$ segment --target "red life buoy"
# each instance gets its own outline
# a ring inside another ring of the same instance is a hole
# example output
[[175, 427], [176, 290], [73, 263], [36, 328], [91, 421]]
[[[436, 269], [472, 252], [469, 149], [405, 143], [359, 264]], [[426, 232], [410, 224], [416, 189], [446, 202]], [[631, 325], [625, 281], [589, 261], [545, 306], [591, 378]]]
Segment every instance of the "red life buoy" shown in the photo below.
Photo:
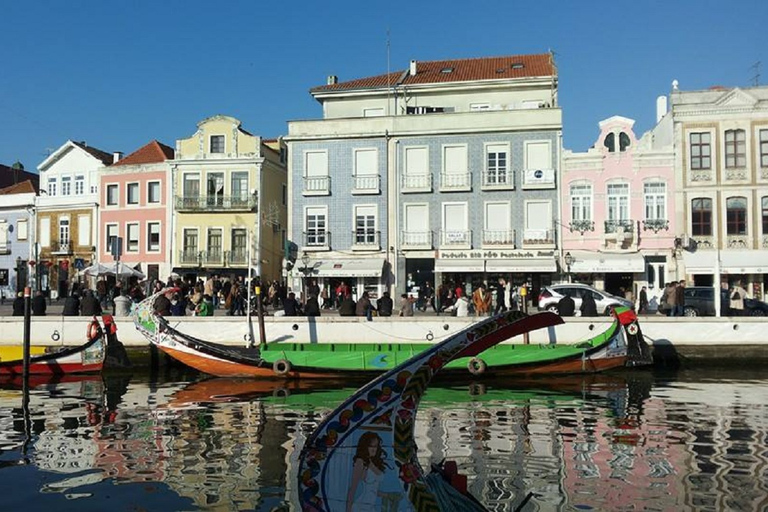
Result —
[[94, 320], [89, 323], [87, 330], [87, 339], [91, 341], [98, 338], [102, 336], [100, 324], [95, 320]]

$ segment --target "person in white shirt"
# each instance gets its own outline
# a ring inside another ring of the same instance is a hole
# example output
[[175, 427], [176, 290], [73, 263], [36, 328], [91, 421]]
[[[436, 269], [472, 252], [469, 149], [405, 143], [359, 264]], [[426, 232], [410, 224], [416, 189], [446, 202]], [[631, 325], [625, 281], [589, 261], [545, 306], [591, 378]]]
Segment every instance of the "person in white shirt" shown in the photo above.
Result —
[[123, 317], [131, 315], [131, 310], [133, 305], [133, 301], [128, 297], [127, 290], [122, 289], [120, 295], [114, 298], [114, 303], [115, 313], [114, 313], [116, 317]]

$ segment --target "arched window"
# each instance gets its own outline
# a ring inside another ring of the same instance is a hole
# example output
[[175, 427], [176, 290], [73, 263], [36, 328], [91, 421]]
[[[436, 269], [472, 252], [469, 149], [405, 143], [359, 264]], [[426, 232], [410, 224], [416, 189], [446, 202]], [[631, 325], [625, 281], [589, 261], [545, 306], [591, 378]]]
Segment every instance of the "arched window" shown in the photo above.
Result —
[[619, 144], [620, 152], [624, 152], [630, 145], [630, 138], [628, 134], [624, 132], [620, 132], [619, 137]]
[[608, 150], [610, 153], [615, 152], [615, 138], [614, 133], [610, 133], [608, 134], [607, 134], [604, 140], [604, 145]]
[[696, 198], [692, 200], [691, 209], [691, 216], [692, 236], [712, 236], [712, 200], [709, 198]]
[[731, 197], [726, 200], [726, 217], [727, 235], [746, 235], [747, 217], [747, 199], [744, 197]]

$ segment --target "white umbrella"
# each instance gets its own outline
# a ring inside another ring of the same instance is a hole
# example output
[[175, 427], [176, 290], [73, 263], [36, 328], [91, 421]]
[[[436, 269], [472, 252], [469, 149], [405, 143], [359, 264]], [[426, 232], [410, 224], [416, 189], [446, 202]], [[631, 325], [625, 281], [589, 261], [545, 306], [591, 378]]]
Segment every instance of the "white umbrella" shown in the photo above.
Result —
[[130, 277], [135, 276], [140, 279], [144, 279], [145, 275], [139, 271], [122, 262], [119, 262], [114, 264], [106, 264], [100, 263], [92, 265], [82, 270], [80, 274], [90, 276], [113, 275], [117, 275], [117, 277]]

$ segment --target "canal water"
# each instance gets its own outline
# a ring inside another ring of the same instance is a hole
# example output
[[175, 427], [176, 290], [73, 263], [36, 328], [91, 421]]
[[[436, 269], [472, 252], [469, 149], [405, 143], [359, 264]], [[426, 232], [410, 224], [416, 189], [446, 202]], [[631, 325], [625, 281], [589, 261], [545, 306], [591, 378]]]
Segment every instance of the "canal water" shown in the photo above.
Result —
[[[469, 490], [491, 511], [513, 511], [528, 498], [522, 510], [630, 510], [677, 511], [768, 510], [768, 377], [763, 370], [709, 368], [683, 372], [633, 372], [608, 375], [499, 382], [439, 382], [430, 388], [419, 409], [416, 435], [422, 467], [445, 460], [457, 461], [460, 472], [468, 476]], [[0, 510], [154, 511], [179, 510], [296, 510], [297, 460], [302, 444], [321, 419], [354, 389], [341, 384], [289, 385], [252, 380], [209, 379], [196, 374], [181, 374], [152, 379], [145, 375], [77, 378], [67, 382], [33, 382], [26, 406], [19, 382], [5, 383], [0, 390]]]

